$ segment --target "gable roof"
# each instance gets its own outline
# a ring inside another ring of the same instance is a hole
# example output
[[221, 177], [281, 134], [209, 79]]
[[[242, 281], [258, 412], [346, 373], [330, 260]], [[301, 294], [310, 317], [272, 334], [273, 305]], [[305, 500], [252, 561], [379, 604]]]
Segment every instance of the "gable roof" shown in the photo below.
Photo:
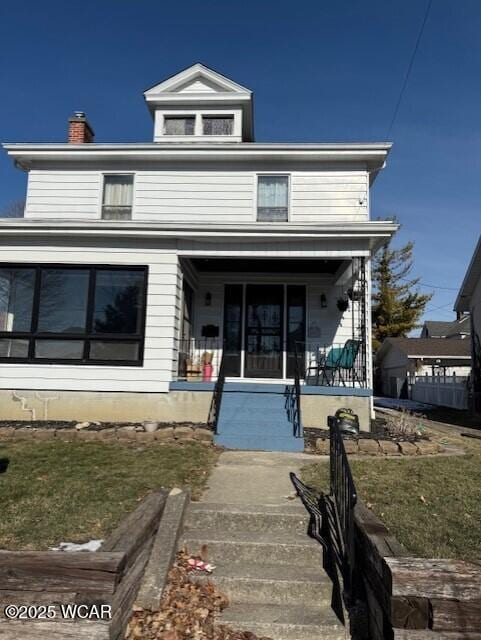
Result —
[[[165, 92], [188, 92], [187, 89], [191, 87], [193, 93], [214, 91], [231, 93], [244, 94], [248, 97], [252, 96], [252, 91], [228, 78], [222, 74], [203, 64], [198, 62], [180, 71], [153, 85], [144, 92], [144, 96], [153, 95]], [[199, 83], [196, 87], [195, 83]]]
[[465, 316], [453, 322], [450, 329], [449, 329], [446, 337], [452, 337], [456, 335], [460, 335], [462, 334], [467, 336], [471, 335], [471, 320], [469, 315], [465, 315]]
[[222, 106], [234, 105], [241, 108], [242, 112], [244, 138], [248, 141], [253, 141], [253, 95], [251, 90], [237, 83], [218, 72], [201, 63], [196, 63], [152, 86], [144, 92], [144, 97], [151, 114], [160, 107], [175, 107]]
[[396, 338], [387, 338], [383, 343], [377, 355], [385, 354], [390, 348], [396, 348], [408, 357], [443, 358], [443, 357], [452, 358], [470, 359], [471, 353], [471, 345], [469, 340], [430, 339], [428, 338], [409, 338], [400, 337]]
[[431, 337], [446, 337], [446, 336], [451, 328], [452, 322], [450, 321], [425, 321], [424, 326], [428, 332]]
[[470, 311], [471, 298], [477, 286], [481, 279], [481, 236], [480, 236], [460, 289], [454, 307], [457, 312], [466, 312]]
[[466, 335], [470, 335], [470, 327], [469, 316], [465, 316], [458, 320], [450, 321], [425, 321], [423, 327], [426, 328], [430, 338], [440, 338], [451, 337], [462, 334]]

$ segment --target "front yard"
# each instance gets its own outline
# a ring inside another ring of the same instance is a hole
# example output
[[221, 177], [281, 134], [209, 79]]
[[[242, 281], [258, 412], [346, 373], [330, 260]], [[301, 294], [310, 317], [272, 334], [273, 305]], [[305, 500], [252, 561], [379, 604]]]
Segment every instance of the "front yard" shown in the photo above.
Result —
[[133, 510], [141, 499], [151, 490], [162, 487], [189, 486], [194, 497], [199, 497], [218, 454], [214, 448], [196, 443], [143, 447], [114, 443], [86, 442], [65, 442], [55, 440], [44, 442], [22, 441], [0, 442], [0, 459], [8, 460], [8, 466], [0, 476], [0, 549], [45, 549], [62, 541], [83, 541], [105, 538], [128, 512]]
[[[350, 460], [356, 486], [360, 497], [384, 522], [393, 534], [412, 554], [425, 557], [454, 558], [479, 561], [481, 557], [481, 538], [479, 527], [481, 520], [481, 441], [451, 435], [447, 440], [466, 449], [466, 455], [383, 459], [369, 457]], [[307, 465], [303, 470], [303, 478], [310, 485], [324, 491], [328, 490], [328, 462]]]

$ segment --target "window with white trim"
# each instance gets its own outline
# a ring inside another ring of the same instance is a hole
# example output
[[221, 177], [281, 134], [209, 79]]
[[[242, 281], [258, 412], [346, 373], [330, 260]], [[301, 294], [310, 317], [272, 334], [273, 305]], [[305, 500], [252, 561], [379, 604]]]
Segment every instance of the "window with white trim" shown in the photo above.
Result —
[[288, 205], [289, 177], [286, 175], [258, 175], [257, 202], [257, 221], [280, 222], [288, 221]]
[[102, 208], [102, 219], [111, 220], [130, 220], [132, 216], [133, 186], [133, 174], [120, 174], [118, 175], [105, 175], [104, 178]]
[[216, 116], [206, 115], [202, 116], [203, 130], [203, 135], [222, 136], [229, 136], [233, 134], [233, 128], [234, 120], [233, 116]]
[[174, 136], [195, 135], [195, 115], [191, 116], [164, 116], [164, 134]]

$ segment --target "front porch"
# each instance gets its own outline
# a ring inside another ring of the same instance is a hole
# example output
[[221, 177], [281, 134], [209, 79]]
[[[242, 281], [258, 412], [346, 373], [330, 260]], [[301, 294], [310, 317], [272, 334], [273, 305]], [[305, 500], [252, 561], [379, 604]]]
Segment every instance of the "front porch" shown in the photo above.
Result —
[[369, 332], [367, 270], [366, 259], [360, 256], [346, 260], [334, 259], [280, 260], [206, 259], [184, 260], [182, 265], [184, 278], [181, 326], [181, 336], [176, 345], [177, 361], [175, 382], [195, 384], [216, 382], [220, 371], [228, 382], [278, 384], [292, 384], [297, 376], [303, 385], [345, 389], [371, 389], [370, 368], [367, 357]]
[[177, 379], [170, 384], [171, 391], [188, 394], [193, 401], [208, 392], [214, 394], [209, 418], [217, 428], [215, 443], [228, 448], [280, 451], [303, 451], [303, 426], [325, 428], [328, 416], [341, 407], [348, 407], [358, 414], [363, 431], [370, 428], [371, 379], [367, 355], [369, 329], [367, 271], [366, 257], [357, 256], [350, 259], [282, 259], [264, 260], [208, 259], [183, 261], [184, 281], [182, 312], [182, 336], [177, 345]]

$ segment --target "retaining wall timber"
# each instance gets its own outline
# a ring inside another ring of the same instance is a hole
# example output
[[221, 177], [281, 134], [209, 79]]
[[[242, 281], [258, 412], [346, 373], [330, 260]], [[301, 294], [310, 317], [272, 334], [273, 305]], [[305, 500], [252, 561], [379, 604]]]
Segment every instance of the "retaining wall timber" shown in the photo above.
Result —
[[[133, 513], [128, 515], [97, 552], [15, 551], [0, 551], [0, 639], [17, 640], [31, 638], [38, 640], [117, 640], [123, 636], [151, 550], [155, 534], [159, 526], [167, 497], [167, 491], [160, 490], [147, 496]], [[37, 620], [8, 620], [4, 614], [6, 604], [38, 606], [55, 605], [56, 618]], [[97, 620], [62, 619], [61, 604], [105, 605], [111, 605], [111, 617]]]
[[418, 558], [410, 556], [408, 552], [389, 532], [384, 524], [359, 501], [355, 510], [357, 575], [365, 592], [369, 616], [370, 640], [402, 639], [407, 640], [426, 639], [481, 640], [481, 563], [472, 563], [459, 560]]

